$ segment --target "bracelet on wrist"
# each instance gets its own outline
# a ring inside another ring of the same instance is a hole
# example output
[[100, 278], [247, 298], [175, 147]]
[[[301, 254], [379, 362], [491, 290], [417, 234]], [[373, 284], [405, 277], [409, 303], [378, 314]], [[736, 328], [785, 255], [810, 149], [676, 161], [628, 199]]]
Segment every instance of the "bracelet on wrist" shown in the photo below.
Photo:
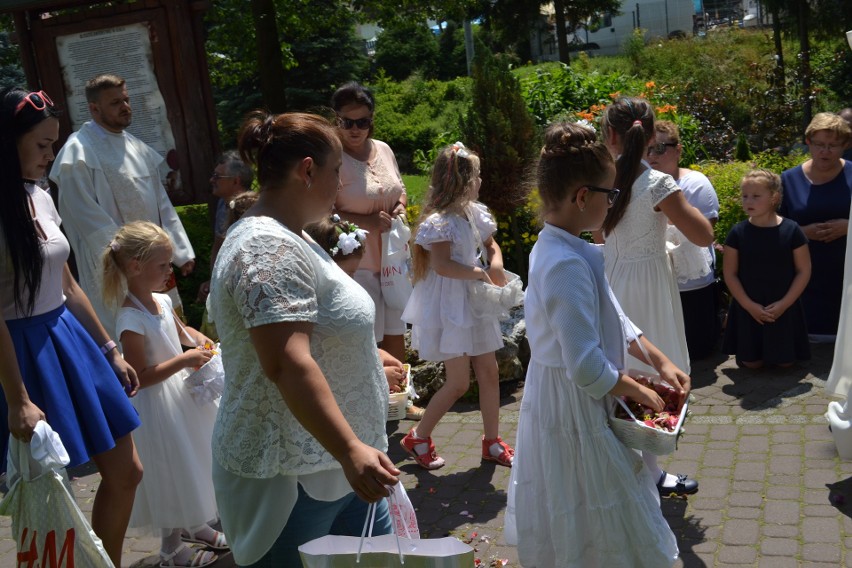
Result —
[[101, 346], [100, 347], [101, 352], [105, 355], [109, 354], [110, 351], [117, 348], [117, 343], [113, 340], [109, 340], [109, 341], [105, 343]]

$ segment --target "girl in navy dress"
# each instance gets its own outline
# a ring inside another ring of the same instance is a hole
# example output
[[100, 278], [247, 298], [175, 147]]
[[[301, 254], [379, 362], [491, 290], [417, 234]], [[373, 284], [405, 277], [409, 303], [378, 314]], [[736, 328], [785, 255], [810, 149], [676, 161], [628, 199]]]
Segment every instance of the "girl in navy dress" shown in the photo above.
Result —
[[9, 434], [28, 442], [38, 420], [43, 419], [59, 434], [74, 467], [93, 459], [102, 477], [92, 510], [92, 527], [115, 565], [120, 566], [121, 549], [142, 470], [130, 433], [141, 423], [127, 396], [134, 396], [139, 386], [135, 372], [124, 360], [98, 320], [89, 301], [68, 268], [69, 244], [59, 228], [61, 222], [50, 195], [36, 184], [54, 157], [52, 148], [59, 135], [59, 124], [54, 106], [47, 93], [11, 88], [0, 91], [0, 187], [5, 199], [0, 211], [0, 303], [3, 315], [0, 330], [0, 380], [0, 470], [4, 471]]
[[724, 341], [724, 353], [735, 354], [739, 364], [751, 368], [759, 368], [766, 364], [789, 366], [797, 360], [810, 359], [810, 351], [803, 309], [799, 299], [810, 278], [811, 264], [807, 238], [796, 223], [776, 213], [781, 200], [781, 179], [777, 174], [761, 169], [748, 172], [741, 181], [742, 204], [750, 218], [734, 226], [727, 237], [724, 248], [723, 270], [726, 284], [733, 297], [729, 312]]

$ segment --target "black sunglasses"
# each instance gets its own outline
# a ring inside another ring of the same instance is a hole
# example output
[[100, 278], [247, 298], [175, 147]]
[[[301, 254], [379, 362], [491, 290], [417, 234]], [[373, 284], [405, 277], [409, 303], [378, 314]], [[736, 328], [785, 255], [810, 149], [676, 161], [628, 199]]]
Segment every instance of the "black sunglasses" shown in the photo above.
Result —
[[668, 147], [675, 147], [679, 145], [676, 143], [656, 143], [648, 147], [647, 152], [649, 156], [653, 154], [662, 155], [666, 153]]
[[615, 188], [610, 189], [604, 188], [588, 185], [585, 186], [589, 191], [607, 194], [607, 200], [609, 205], [615, 204], [614, 203], [620, 194], [620, 190]]
[[338, 126], [345, 130], [348, 130], [356, 127], [361, 130], [369, 129], [372, 125], [373, 121], [372, 117], [367, 117], [356, 119], [351, 119], [340, 116], [338, 116]]

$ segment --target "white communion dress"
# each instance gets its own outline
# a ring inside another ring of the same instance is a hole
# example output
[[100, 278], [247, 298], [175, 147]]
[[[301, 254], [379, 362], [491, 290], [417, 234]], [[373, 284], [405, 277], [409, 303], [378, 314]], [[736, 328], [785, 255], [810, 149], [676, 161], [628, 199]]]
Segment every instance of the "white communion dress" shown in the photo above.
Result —
[[642, 333], [625, 318], [607, 283], [600, 249], [552, 225], [545, 225], [530, 257], [530, 276], [525, 303], [527, 330], [531, 351], [517, 433], [516, 455], [510, 480], [505, 525], [506, 541], [517, 544], [519, 562], [526, 568], [661, 568], [673, 565], [678, 555], [677, 541], [661, 512], [655, 481], [639, 454], [618, 440], [608, 424], [609, 394], [625, 361], [627, 341]]
[[[680, 296], [666, 249], [667, 218], [664, 213], [655, 209], [661, 201], [680, 190], [671, 176], [649, 168], [641, 173], [633, 185], [629, 203], [623, 217], [611, 233], [607, 234], [604, 249], [606, 273], [613, 291], [625, 313], [672, 362], [686, 373], [691, 372], [684, 327]], [[657, 371], [631, 357], [629, 367], [652, 373]]]
[[[133, 434], [137, 451], [144, 468], [144, 476], [138, 487], [130, 522], [130, 527], [143, 527], [150, 530], [194, 527], [218, 517], [212, 478], [212, 462], [211, 439], [218, 406], [212, 402], [198, 403], [182, 380], [191, 373], [189, 369], [183, 369], [161, 382], [141, 390], [131, 400], [143, 423]], [[124, 306], [118, 312], [116, 327], [118, 333], [129, 331], [145, 336], [146, 364], [152, 366], [169, 360], [182, 352], [173, 315], [171, 300], [166, 294], [153, 294], [161, 310], [157, 315]]]

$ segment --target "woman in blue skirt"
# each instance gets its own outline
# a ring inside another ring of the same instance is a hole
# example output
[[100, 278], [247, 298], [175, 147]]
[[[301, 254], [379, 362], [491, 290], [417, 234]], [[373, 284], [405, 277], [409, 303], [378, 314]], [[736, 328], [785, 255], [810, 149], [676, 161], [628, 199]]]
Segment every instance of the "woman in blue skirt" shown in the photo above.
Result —
[[38, 420], [45, 419], [60, 436], [74, 466], [93, 460], [103, 477], [92, 510], [92, 526], [115, 565], [119, 567], [122, 544], [142, 470], [130, 433], [141, 423], [127, 396], [133, 396], [138, 388], [137, 375], [116, 350], [116, 346], [101, 325], [82, 289], [77, 285], [67, 265], [70, 248], [59, 227], [61, 221], [49, 194], [35, 183], [45, 177], [60, 129], [56, 111], [47, 93], [10, 88], [0, 90], [0, 190], [4, 200], [0, 212], [0, 338], [0, 471], [5, 471], [9, 434], [28, 443]]

